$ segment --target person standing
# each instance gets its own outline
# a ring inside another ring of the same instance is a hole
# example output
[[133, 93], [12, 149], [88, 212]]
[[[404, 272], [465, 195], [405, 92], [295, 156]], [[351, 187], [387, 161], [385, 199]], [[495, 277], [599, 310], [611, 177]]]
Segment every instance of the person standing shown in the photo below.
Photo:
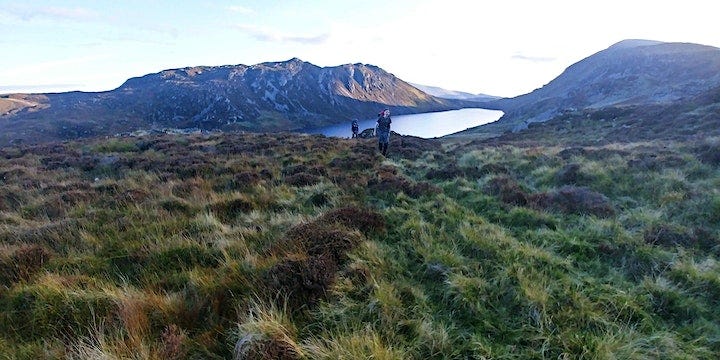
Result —
[[375, 129], [375, 134], [378, 138], [378, 145], [379, 149], [384, 156], [386, 156], [389, 143], [390, 131], [391, 118], [390, 117], [390, 109], [385, 109], [379, 113], [377, 123]]
[[352, 134], [352, 138], [356, 138], [358, 137], [359, 125], [357, 120], [355, 118], [352, 122], [351, 126]]

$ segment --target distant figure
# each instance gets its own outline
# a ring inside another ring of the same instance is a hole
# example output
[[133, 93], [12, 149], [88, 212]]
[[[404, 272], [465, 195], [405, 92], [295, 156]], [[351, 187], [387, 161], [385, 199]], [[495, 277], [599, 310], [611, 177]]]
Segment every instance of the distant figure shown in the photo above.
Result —
[[378, 143], [379, 149], [384, 156], [386, 156], [389, 142], [390, 132], [390, 123], [391, 125], [390, 110], [386, 109], [381, 112], [378, 115], [377, 123], [375, 129], [375, 134], [378, 138]]
[[351, 126], [352, 132], [352, 138], [358, 138], [359, 126], [358, 122], [355, 118], [352, 122]]

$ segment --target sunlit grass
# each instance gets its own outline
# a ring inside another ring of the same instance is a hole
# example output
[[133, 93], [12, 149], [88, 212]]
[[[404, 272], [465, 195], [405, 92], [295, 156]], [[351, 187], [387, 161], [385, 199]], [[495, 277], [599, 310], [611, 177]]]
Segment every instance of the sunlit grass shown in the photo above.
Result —
[[[697, 144], [616, 144], [594, 147], [450, 146], [409, 158], [393, 155], [384, 159], [363, 152], [363, 143], [317, 137], [227, 134], [202, 137], [164, 137], [69, 144], [55, 152], [29, 149], [25, 155], [0, 160], [3, 185], [0, 196], [0, 352], [8, 358], [140, 359], [224, 358], [261, 356], [320, 359], [591, 358], [595, 359], [710, 358], [720, 351], [720, 309], [717, 303], [720, 285], [720, 169], [703, 159]], [[578, 207], [541, 206], [564, 185], [576, 196], [601, 195], [612, 212], [599, 217]], [[494, 192], [492, 184], [508, 185]]]

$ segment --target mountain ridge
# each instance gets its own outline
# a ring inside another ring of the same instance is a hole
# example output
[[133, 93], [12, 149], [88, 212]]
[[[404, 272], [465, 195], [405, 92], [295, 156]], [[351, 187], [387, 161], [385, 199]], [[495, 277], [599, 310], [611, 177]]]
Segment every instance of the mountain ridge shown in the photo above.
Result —
[[542, 87], [527, 94], [488, 103], [489, 107], [505, 111], [505, 115], [498, 121], [470, 131], [491, 134], [500, 134], [507, 131], [521, 131], [531, 123], [547, 121], [568, 112], [615, 106], [669, 105], [675, 102], [698, 96], [720, 85], [720, 49], [711, 46], [688, 43], [670, 43], [632, 39], [622, 41], [572, 64], [560, 75]]
[[380, 108], [390, 108], [395, 115], [456, 109], [474, 104], [462, 100], [442, 99], [427, 94], [377, 66], [359, 63], [327, 67], [320, 67], [293, 57], [287, 61], [267, 62], [251, 65], [196, 66], [165, 70], [129, 79], [116, 89], [94, 93], [74, 92], [50, 94], [15, 94], [0, 96], [0, 131], [0, 145], [22, 140], [59, 140], [112, 134], [152, 128], [194, 128], [229, 131], [294, 131], [346, 121], [353, 118], [374, 116]]

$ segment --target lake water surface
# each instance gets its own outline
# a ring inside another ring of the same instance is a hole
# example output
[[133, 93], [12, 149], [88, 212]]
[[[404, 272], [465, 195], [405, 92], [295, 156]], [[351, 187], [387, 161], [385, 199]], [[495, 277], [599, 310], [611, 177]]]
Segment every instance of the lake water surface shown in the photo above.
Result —
[[[489, 123], [497, 120], [503, 115], [503, 111], [473, 108], [468, 108], [464, 109], [439, 112], [392, 116], [391, 130], [404, 135], [409, 135], [426, 138], [439, 137], [457, 132], [473, 127]], [[328, 136], [351, 138], [351, 122], [344, 124], [340, 124], [308, 130], [307, 132], [313, 134], [322, 134]], [[375, 118], [367, 120], [359, 120], [359, 125], [360, 131], [369, 128], [374, 128], [376, 122]]]

